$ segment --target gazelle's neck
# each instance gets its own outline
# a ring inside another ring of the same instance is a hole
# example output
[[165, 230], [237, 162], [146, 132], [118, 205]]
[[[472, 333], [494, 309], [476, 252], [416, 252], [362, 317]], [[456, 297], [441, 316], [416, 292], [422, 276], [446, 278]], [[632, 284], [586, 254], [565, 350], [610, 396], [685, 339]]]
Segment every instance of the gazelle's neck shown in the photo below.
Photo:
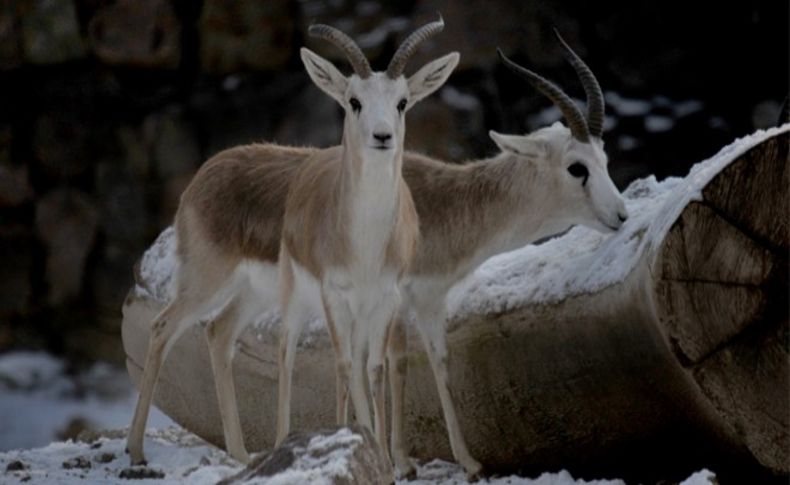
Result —
[[375, 275], [385, 263], [384, 255], [397, 220], [400, 194], [399, 187], [402, 182], [401, 166], [402, 159], [400, 150], [384, 150], [380, 152], [369, 150], [356, 150], [352, 147], [343, 147], [343, 179], [345, 206], [349, 208], [349, 241], [351, 245], [353, 258], [352, 268], [360, 269], [360, 274]]
[[452, 279], [461, 277], [492, 255], [517, 248], [541, 238], [564, 230], [568, 224], [557, 213], [560, 209], [551, 203], [552, 188], [536, 165], [504, 153], [495, 157], [459, 166], [435, 163], [405, 163], [404, 173], [419, 211], [421, 236], [418, 260], [413, 266], [413, 273], [418, 276], [445, 275]]

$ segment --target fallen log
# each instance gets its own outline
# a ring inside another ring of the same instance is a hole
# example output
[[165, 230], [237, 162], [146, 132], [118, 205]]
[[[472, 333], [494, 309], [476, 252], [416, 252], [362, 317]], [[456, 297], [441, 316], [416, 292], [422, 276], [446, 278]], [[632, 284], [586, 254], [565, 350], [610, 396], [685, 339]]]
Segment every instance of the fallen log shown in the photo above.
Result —
[[[721, 480], [785, 480], [790, 469], [790, 375], [788, 367], [788, 253], [790, 249], [788, 136], [790, 124], [736, 141], [680, 179], [635, 181], [624, 193], [631, 216], [621, 232], [608, 236], [578, 227], [557, 238], [492, 258], [451, 293], [449, 308], [450, 379], [462, 427], [472, 454], [492, 470], [534, 472], [564, 467], [581, 476], [613, 476], [642, 481], [681, 478], [702, 467], [713, 468]], [[192, 327], [174, 347], [163, 368], [155, 398], [156, 405], [185, 428], [222, 447], [222, 433], [206, 346], [199, 327]], [[276, 415], [278, 317], [274, 311], [252, 326], [239, 341], [234, 370], [245, 443], [253, 451], [272, 447]], [[129, 373], [137, 383], [147, 347], [149, 322], [167, 301], [175, 241], [173, 230], [166, 230], [144, 257], [124, 307], [123, 337]], [[294, 376], [293, 427], [299, 431], [334, 425], [334, 371], [332, 350], [322, 322], [312, 322], [300, 343]], [[432, 374], [416, 332], [411, 330], [406, 398], [406, 432], [411, 456], [426, 459], [451, 457]]]

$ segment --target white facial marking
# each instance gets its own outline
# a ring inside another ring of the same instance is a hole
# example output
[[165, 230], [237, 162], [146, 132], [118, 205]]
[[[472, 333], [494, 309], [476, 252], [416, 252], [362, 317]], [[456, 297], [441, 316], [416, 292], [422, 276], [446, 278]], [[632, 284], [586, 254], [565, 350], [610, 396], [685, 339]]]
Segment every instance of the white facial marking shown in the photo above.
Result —
[[608, 173], [608, 158], [599, 139], [594, 139], [589, 142], [580, 142], [572, 137], [569, 130], [558, 122], [551, 126], [524, 136], [512, 135], [504, 135], [494, 132], [489, 134], [502, 151], [511, 153], [525, 158], [525, 162], [537, 163], [541, 172], [546, 173], [554, 188], [551, 196], [557, 198], [552, 202], [565, 209], [562, 214], [573, 223], [585, 225], [603, 232], [617, 231], [628, 217], [623, 198]]

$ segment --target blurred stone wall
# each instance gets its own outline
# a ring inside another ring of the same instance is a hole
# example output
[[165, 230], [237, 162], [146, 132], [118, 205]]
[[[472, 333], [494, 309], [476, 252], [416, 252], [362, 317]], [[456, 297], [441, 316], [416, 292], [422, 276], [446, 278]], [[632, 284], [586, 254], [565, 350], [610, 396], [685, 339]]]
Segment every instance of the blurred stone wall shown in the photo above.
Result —
[[383, 69], [400, 41], [415, 27], [442, 14], [448, 27], [439, 37], [427, 43], [411, 64], [412, 71], [433, 57], [458, 49], [462, 62], [446, 87], [414, 108], [408, 115], [407, 147], [456, 161], [494, 154], [487, 131], [526, 132], [559, 118], [547, 101], [498, 64], [495, 48], [551, 78], [581, 99], [582, 91], [552, 39], [555, 25], [598, 75], [609, 102], [606, 138], [612, 175], [621, 187], [637, 176], [655, 172], [659, 177], [685, 174], [691, 164], [710, 155], [734, 137], [773, 123], [788, 86], [787, 3], [765, 1], [707, 5], [681, 1], [649, 2], [520, 1], [494, 0], [484, 2], [421, 0], [388, 3], [375, 1], [73, 0], [0, 0], [0, 352], [15, 347], [41, 347], [83, 358], [120, 358], [119, 324], [121, 303], [132, 281], [132, 268], [144, 249], [171, 220], [181, 192], [203, 160], [227, 146], [257, 141], [328, 146], [340, 141], [342, 119], [337, 105], [309, 83], [298, 59], [298, 48], [305, 44], [349, 70], [333, 48], [305, 37], [310, 22], [328, 22], [355, 37], [377, 69]]

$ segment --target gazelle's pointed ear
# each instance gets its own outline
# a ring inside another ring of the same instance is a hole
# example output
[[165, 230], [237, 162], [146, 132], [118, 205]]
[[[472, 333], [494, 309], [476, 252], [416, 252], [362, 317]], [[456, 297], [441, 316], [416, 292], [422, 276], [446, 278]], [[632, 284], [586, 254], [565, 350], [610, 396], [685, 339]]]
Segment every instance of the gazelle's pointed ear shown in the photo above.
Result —
[[501, 151], [535, 158], [544, 156], [546, 152], [546, 148], [543, 142], [539, 139], [522, 136], [501, 134], [493, 130], [489, 130], [489, 135]]
[[321, 89], [340, 103], [344, 105], [344, 98], [348, 85], [348, 78], [345, 76], [330, 62], [308, 49], [303, 47], [300, 51], [301, 58], [308, 74], [314, 83]]
[[444, 84], [459, 62], [460, 56], [456, 51], [452, 53], [430, 62], [424, 66], [414, 74], [408, 78], [409, 100], [407, 107], [409, 108], [421, 100], [435, 91]]
[[501, 151], [504, 151], [518, 153], [517, 140], [520, 137], [509, 135], [501, 134], [493, 130], [490, 130], [489, 133], [490, 138], [494, 141]]

